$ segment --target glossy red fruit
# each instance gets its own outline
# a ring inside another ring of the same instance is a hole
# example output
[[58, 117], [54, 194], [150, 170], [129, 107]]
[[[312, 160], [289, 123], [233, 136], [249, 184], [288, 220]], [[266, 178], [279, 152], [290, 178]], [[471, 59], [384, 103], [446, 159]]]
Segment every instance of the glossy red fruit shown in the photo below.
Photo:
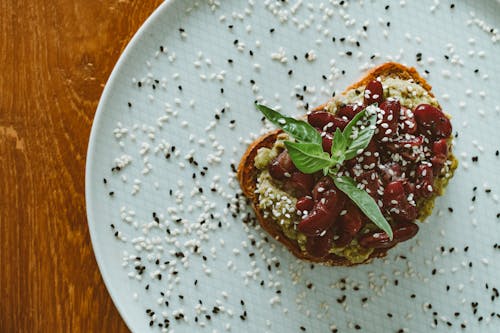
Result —
[[389, 237], [385, 232], [381, 231], [377, 231], [366, 234], [360, 237], [358, 241], [360, 245], [366, 248], [388, 248], [393, 246], [399, 242], [402, 242], [412, 238], [418, 233], [419, 228], [415, 223], [407, 222], [401, 222], [396, 225], [392, 226], [393, 232], [393, 240], [391, 241]]
[[399, 133], [402, 134], [413, 134], [417, 133], [418, 126], [414, 115], [413, 111], [403, 106], [401, 106], [401, 108], [399, 120]]
[[330, 228], [335, 222], [346, 201], [345, 195], [341, 192], [335, 189], [329, 189], [320, 200], [316, 202], [311, 212], [298, 223], [298, 230], [308, 236], [318, 236], [324, 231]]
[[269, 172], [271, 176], [275, 179], [280, 180], [284, 180], [290, 176], [293, 172], [297, 170], [290, 157], [290, 156], [286, 150], [282, 151], [277, 157], [272, 160], [268, 167]]
[[401, 108], [400, 102], [397, 100], [388, 99], [381, 103], [379, 107], [382, 111], [382, 119], [381, 123], [377, 125], [377, 129], [376, 138], [380, 140], [384, 137], [388, 137], [391, 138], [397, 135], [398, 129], [398, 124], [399, 116]]
[[331, 156], [331, 149], [333, 141], [333, 135], [329, 133], [325, 132], [322, 135], [322, 143], [323, 151], [329, 153]]
[[384, 208], [391, 214], [392, 218], [396, 221], [413, 221], [417, 216], [417, 212], [416, 207], [410, 204], [407, 197], [408, 193], [406, 193], [403, 180], [398, 180], [390, 183], [386, 185], [384, 193], [383, 200]]
[[320, 200], [328, 190], [332, 189], [336, 189], [334, 182], [332, 178], [328, 176], [324, 176], [318, 180], [313, 189], [312, 194], [313, 199], [315, 202]]
[[374, 103], [378, 103], [378, 104], [382, 103], [383, 99], [383, 87], [381, 83], [378, 81], [374, 80], [370, 82], [369, 82], [366, 87], [364, 93], [364, 105], [370, 105]]
[[390, 162], [379, 166], [379, 171], [383, 182], [387, 184], [393, 181], [401, 179], [402, 175], [401, 165], [398, 163], [392, 162]]
[[312, 175], [303, 173], [298, 171], [292, 173], [290, 178], [287, 178], [283, 184], [285, 191], [289, 191], [294, 193], [296, 197], [300, 197], [305, 196], [311, 194], [312, 189], [314, 185], [314, 179]]
[[431, 105], [427, 104], [421, 104], [416, 107], [414, 112], [415, 116], [420, 132], [426, 134], [430, 135], [435, 138], [446, 138], [450, 136], [452, 132], [452, 128], [450, 120], [446, 116], [441, 110]]
[[363, 106], [359, 104], [347, 104], [341, 107], [340, 107], [336, 113], [337, 117], [345, 117], [349, 119], [351, 119], [358, 113], [363, 110]]
[[447, 159], [448, 153], [448, 147], [447, 140], [444, 138], [434, 142], [432, 146], [432, 150], [433, 156], [431, 157], [431, 161], [433, 166], [433, 170], [436, 175], [439, 174], [445, 163]]
[[433, 169], [430, 165], [424, 164], [419, 164], [416, 170], [416, 182], [415, 191], [418, 199], [422, 197], [426, 198], [430, 197], [433, 193], [433, 184], [434, 178], [433, 173]]
[[329, 251], [332, 247], [333, 239], [333, 232], [329, 229], [325, 231], [323, 235], [317, 236], [312, 236], [307, 238], [306, 249], [308, 253], [314, 257], [318, 258], [322, 258], [328, 255]]
[[307, 212], [311, 211], [314, 205], [314, 202], [312, 198], [308, 196], [304, 196], [304, 197], [299, 198], [296, 203], [296, 209], [299, 211], [307, 211]]
[[337, 233], [340, 237], [334, 242], [337, 247], [342, 247], [346, 246], [353, 240], [355, 236], [361, 229], [364, 225], [363, 216], [362, 212], [350, 201], [349, 201], [344, 208], [348, 212], [344, 215], [339, 216], [337, 223]]

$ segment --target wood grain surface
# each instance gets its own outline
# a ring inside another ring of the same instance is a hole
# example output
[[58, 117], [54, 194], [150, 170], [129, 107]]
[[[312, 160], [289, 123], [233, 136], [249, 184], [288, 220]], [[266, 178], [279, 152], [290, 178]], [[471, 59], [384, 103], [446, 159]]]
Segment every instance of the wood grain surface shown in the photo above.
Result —
[[86, 220], [84, 182], [86, 152], [91, 125], [102, 89], [119, 55], [135, 32], [161, 1], [95, 0], [48, 0], [44, 1], [0, 0], [0, 272], [0, 332], [127, 332], [127, 328], [113, 304], [101, 278], [92, 249]]

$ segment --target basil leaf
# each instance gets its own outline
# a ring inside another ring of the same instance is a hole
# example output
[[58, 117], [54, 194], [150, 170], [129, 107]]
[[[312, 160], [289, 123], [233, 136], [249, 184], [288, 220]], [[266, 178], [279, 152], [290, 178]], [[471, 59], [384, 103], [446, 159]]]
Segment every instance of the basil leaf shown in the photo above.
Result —
[[366, 116], [366, 108], [364, 109], [354, 116], [344, 129], [343, 132], [343, 133], [347, 140], [352, 140], [351, 136], [352, 136], [353, 127], [357, 125], [357, 124], [362, 118]]
[[351, 178], [346, 176], [338, 177], [333, 176], [334, 182], [338, 189], [345, 193], [360, 209], [375, 225], [388, 234], [390, 239], [393, 240], [393, 233], [390, 225], [382, 214], [375, 200], [365, 191], [358, 188], [356, 182]]
[[268, 120], [278, 127], [282, 129], [289, 134], [294, 137], [297, 141], [313, 143], [321, 145], [322, 141], [321, 136], [317, 130], [305, 121], [298, 120], [294, 118], [284, 116], [268, 107], [260, 104], [256, 104], [256, 108], [261, 111]]
[[[351, 141], [347, 148], [345, 152], [345, 159], [348, 160], [353, 158], [359, 154], [363, 150], [367, 147], [371, 140], [374, 134], [375, 130], [375, 126], [377, 118], [377, 114], [372, 114], [368, 119], [368, 125], [364, 128], [359, 130], [356, 137], [350, 139]], [[352, 134], [352, 128], [351, 131]]]
[[313, 143], [301, 143], [286, 141], [284, 143], [293, 162], [296, 167], [302, 172], [308, 174], [316, 172], [323, 169], [328, 168], [332, 165], [332, 161], [328, 153], [324, 152], [321, 145]]
[[345, 152], [348, 142], [346, 138], [339, 128], [336, 128], [336, 130], [334, 134], [333, 139], [331, 150], [332, 158], [337, 164], [341, 164], [345, 159]]

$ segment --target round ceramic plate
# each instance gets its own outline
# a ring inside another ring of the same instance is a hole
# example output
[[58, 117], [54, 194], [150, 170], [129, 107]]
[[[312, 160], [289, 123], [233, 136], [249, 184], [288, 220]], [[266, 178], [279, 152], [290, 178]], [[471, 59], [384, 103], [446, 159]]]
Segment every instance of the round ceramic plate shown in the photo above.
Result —
[[[500, 107], [498, 103], [500, 42], [496, 25], [500, 20], [500, 4], [495, 1], [278, 1], [208, 1], [168, 1], [158, 8], [131, 41], [115, 67], [102, 96], [93, 125], [87, 158], [86, 189], [88, 221], [95, 253], [104, 280], [117, 307], [132, 331], [219, 332], [343, 332], [355, 330], [367, 332], [409, 332], [440, 331], [498, 332], [500, 328], [500, 238], [499, 191]], [[254, 106], [255, 99], [293, 116], [322, 103], [362, 76], [366, 69], [389, 60], [413, 66], [426, 77], [443, 108], [454, 118], [455, 151], [461, 163], [445, 195], [437, 200], [435, 210], [415, 238], [390, 251], [388, 257], [357, 268], [330, 268], [299, 261], [257, 227], [241, 194], [233, 171], [247, 146], [258, 134], [267, 130]]]

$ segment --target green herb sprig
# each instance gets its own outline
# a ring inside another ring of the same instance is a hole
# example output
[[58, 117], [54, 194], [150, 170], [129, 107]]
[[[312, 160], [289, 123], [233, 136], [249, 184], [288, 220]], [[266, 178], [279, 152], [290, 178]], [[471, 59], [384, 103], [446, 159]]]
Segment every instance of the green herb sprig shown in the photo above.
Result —
[[393, 239], [393, 233], [390, 225], [383, 215], [374, 199], [364, 190], [359, 188], [355, 180], [350, 177], [339, 174], [339, 170], [343, 162], [353, 158], [361, 153], [368, 145], [374, 135], [377, 117], [376, 113], [369, 113], [366, 108], [357, 114], [342, 131], [337, 127], [333, 137], [331, 155], [323, 151], [321, 134], [307, 122], [284, 116], [278, 112], [264, 105], [256, 104], [257, 109], [261, 111], [267, 119], [293, 137], [296, 141], [285, 141], [284, 143], [295, 166], [302, 172], [308, 174], [323, 171], [323, 174], [332, 177], [337, 188], [346, 194], [375, 225], [388, 234], [389, 238]]

